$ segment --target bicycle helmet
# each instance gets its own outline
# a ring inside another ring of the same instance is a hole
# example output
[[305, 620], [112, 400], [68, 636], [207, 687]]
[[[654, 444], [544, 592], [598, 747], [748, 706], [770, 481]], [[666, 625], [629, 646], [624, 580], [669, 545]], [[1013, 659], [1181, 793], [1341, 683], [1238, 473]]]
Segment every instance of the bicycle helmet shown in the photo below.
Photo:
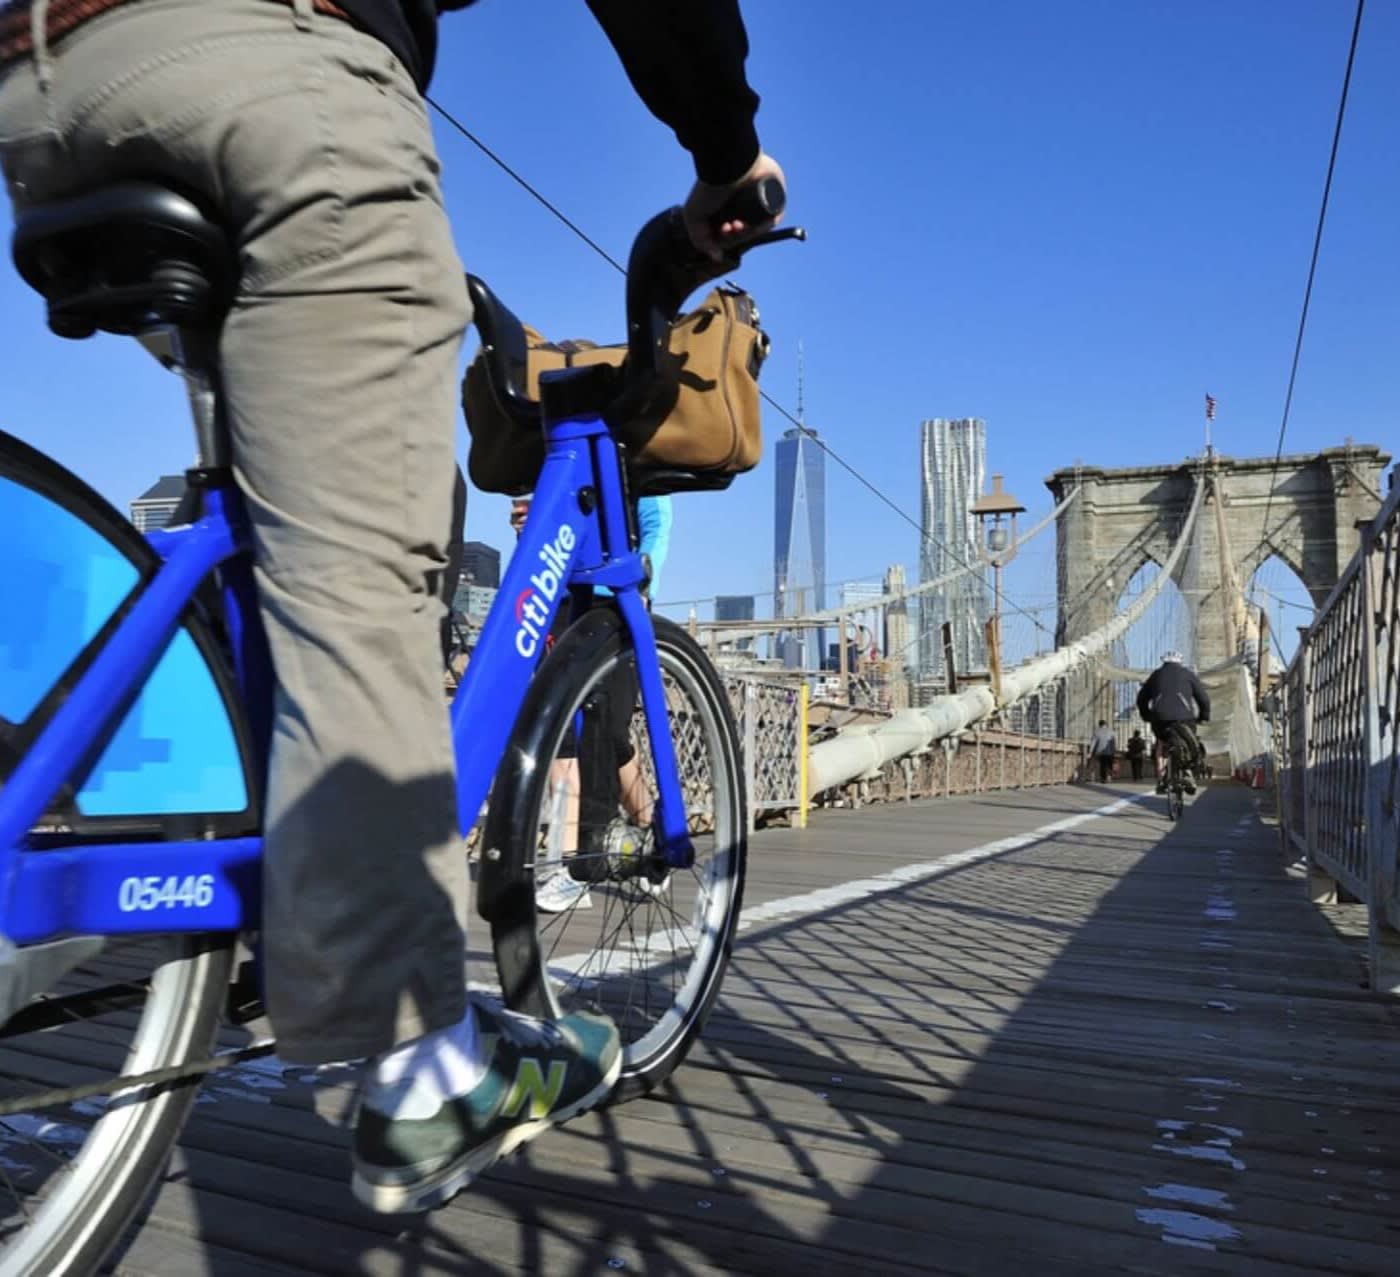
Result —
[[1162, 655], [1162, 663], [1169, 663], [1184, 664], [1184, 659], [1182, 653], [1176, 650], [1169, 650]]

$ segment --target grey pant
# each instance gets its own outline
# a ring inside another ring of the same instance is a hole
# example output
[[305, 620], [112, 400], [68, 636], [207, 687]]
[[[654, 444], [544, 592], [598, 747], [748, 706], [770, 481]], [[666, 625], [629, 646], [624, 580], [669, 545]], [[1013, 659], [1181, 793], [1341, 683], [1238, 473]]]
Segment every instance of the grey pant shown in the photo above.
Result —
[[424, 105], [409, 75], [382, 44], [335, 19], [264, 0], [143, 0], [97, 18], [53, 49], [47, 89], [30, 63], [0, 77], [0, 164], [17, 207], [122, 177], [164, 180], [202, 196], [226, 223], [241, 255], [241, 285], [220, 342], [237, 478], [254, 525], [257, 583], [279, 685], [267, 800], [264, 887], [268, 1008], [284, 1059], [308, 1064], [367, 1055], [459, 1019], [464, 1012], [465, 853], [457, 831], [452, 751], [441, 679], [438, 595], [452, 500], [457, 359], [470, 308], [442, 202], [437, 159]]

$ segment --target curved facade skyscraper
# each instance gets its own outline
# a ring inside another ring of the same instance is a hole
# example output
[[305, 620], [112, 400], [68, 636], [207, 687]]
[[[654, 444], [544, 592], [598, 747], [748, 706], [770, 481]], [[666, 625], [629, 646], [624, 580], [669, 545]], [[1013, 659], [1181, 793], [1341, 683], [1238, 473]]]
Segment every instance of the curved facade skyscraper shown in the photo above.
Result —
[[[795, 616], [823, 609], [825, 605], [826, 557], [825, 526], [825, 457], [811, 430], [794, 428], [786, 431], [776, 444], [775, 491], [775, 616]], [[822, 631], [788, 634], [780, 645], [784, 666], [819, 668], [824, 647]]]
[[[977, 522], [970, 510], [983, 488], [986, 466], [985, 421], [972, 419], [926, 419], [921, 426], [921, 511], [923, 536], [920, 554], [920, 582], [927, 582], [980, 558]], [[944, 662], [940, 628], [945, 621], [952, 624], [955, 667], [960, 672], [986, 669], [985, 624], [991, 610], [985, 574], [979, 571], [965, 574], [947, 585], [920, 597], [919, 672], [922, 680], [942, 678]]]

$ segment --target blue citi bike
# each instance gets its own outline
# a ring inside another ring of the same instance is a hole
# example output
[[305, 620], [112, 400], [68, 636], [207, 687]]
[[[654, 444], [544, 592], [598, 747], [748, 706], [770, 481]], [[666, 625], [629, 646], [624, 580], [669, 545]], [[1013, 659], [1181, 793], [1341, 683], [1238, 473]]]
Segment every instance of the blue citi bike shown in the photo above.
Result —
[[[20, 275], [46, 298], [50, 328], [71, 339], [103, 331], [135, 337], [187, 383], [199, 450], [184, 520], [144, 536], [79, 479], [18, 439], [0, 433], [0, 1195], [0, 1274], [90, 1273], [115, 1245], [159, 1178], [206, 1072], [273, 1046], [219, 1051], [257, 1017], [261, 799], [265, 786], [274, 681], [256, 607], [245, 512], [232, 480], [216, 347], [236, 273], [226, 232], [182, 192], [125, 182], [22, 212], [11, 245]], [[685, 1058], [719, 992], [739, 914], [746, 862], [746, 804], [737, 734], [724, 686], [694, 640], [646, 609], [633, 503], [643, 495], [723, 488], [728, 476], [636, 464], [604, 422], [620, 395], [656, 372], [669, 327], [689, 294], [753, 247], [802, 233], [773, 230], [743, 244], [722, 267], [694, 254], [675, 208], [653, 218], [636, 237], [627, 272], [628, 357], [624, 370], [596, 367], [545, 374], [537, 403], [525, 395], [525, 331], [480, 279], [468, 280], [493, 395], [515, 420], [545, 433], [546, 449], [530, 515], [451, 708], [463, 839], [479, 824], [473, 863], [477, 911], [489, 924], [500, 995], [512, 1009], [550, 1018], [585, 1008], [609, 1013], [620, 1027], [625, 1053], [616, 1100], [653, 1088]], [[618, 754], [588, 744], [610, 735], [620, 686], [633, 688], [622, 708], [636, 763], [628, 787], [619, 780]], [[783, 190], [770, 180], [723, 214], [756, 221], [781, 212]], [[536, 909], [539, 883], [562, 871], [583, 888], [562, 911]], [[564, 605], [571, 621], [556, 643], [545, 640]]]

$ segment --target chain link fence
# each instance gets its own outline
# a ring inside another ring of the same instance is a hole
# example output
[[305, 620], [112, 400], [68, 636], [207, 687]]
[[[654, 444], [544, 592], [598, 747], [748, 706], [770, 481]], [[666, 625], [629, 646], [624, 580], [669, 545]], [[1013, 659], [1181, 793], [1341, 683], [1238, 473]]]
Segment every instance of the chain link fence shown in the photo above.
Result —
[[802, 751], [806, 748], [799, 689], [793, 685], [730, 674], [723, 677], [739, 732], [751, 825], [774, 812], [793, 811], [801, 806]]

